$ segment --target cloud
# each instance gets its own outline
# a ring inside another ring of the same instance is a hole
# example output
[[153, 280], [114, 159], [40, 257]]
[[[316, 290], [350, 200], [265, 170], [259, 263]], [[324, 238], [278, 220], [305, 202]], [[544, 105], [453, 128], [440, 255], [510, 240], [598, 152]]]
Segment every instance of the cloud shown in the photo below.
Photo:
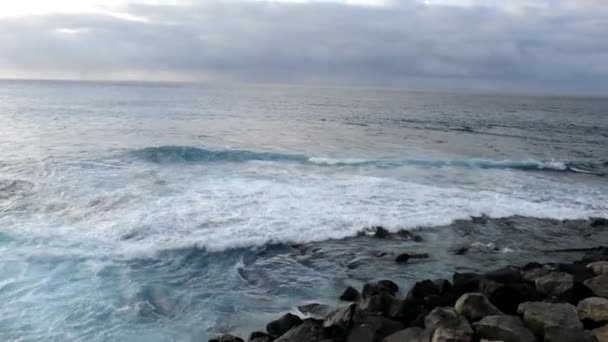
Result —
[[264, 82], [306, 82], [357, 85], [372, 85], [435, 88], [529, 90], [604, 94], [608, 92], [608, 9], [598, 1], [529, 1], [497, 2], [476, 0], [394, 1], [356, 1], [350, 5], [343, 1], [231, 1], [184, 2], [179, 5], [133, 4], [102, 12], [38, 15], [0, 19], [0, 75], [75, 78], [127, 78]]

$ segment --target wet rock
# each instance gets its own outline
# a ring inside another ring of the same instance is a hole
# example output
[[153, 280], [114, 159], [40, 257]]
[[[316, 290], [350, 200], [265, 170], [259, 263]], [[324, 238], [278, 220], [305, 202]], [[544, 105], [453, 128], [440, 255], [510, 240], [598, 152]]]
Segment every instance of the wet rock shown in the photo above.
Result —
[[473, 326], [476, 332], [481, 338], [493, 341], [514, 342], [533, 342], [536, 340], [534, 336], [524, 325], [520, 318], [516, 316], [498, 315], [484, 317], [481, 321], [473, 324]]
[[375, 226], [371, 228], [374, 233], [374, 237], [377, 238], [383, 239], [389, 237], [390, 235], [389, 231], [384, 228], [385, 227], [379, 226]]
[[591, 263], [586, 266], [586, 267], [590, 269], [597, 275], [603, 275], [608, 274], [608, 261], [599, 261], [597, 262]]
[[396, 321], [395, 321], [381, 317], [362, 315], [357, 318], [352, 329], [348, 335], [346, 342], [380, 342], [386, 337], [393, 334], [398, 331], [402, 330], [404, 328], [402, 324]]
[[433, 280], [433, 282], [437, 288], [439, 292], [439, 294], [443, 294], [451, 292], [454, 290], [452, 285], [449, 280], [445, 279], [435, 279], [437, 280]]
[[537, 278], [535, 282], [536, 289], [541, 293], [548, 296], [559, 296], [569, 291], [571, 291], [574, 285], [574, 278], [571, 274], [563, 272], [552, 272], [544, 276]]
[[579, 263], [565, 264], [561, 263], [556, 265], [556, 270], [560, 272], [565, 272], [573, 275], [575, 282], [582, 282], [586, 280], [595, 276], [592, 270], [586, 267], [586, 263]]
[[455, 255], [464, 255], [468, 253], [470, 249], [468, 246], [461, 246], [463, 247], [459, 247], [451, 251]]
[[557, 326], [565, 328], [582, 329], [583, 326], [578, 317], [578, 313], [573, 305], [565, 303], [528, 302], [519, 305], [518, 312], [523, 318], [525, 325], [535, 334], [539, 336], [544, 336], [545, 328], [550, 327]]
[[431, 339], [431, 333], [424, 329], [418, 327], [409, 328], [404, 330], [399, 331], [385, 338], [383, 342], [429, 342]]
[[436, 308], [427, 315], [424, 320], [425, 326], [428, 331], [433, 332], [432, 341], [444, 341], [465, 342], [472, 341], [473, 337], [473, 330], [465, 318], [457, 313], [453, 308]]
[[317, 320], [311, 319], [307, 319], [297, 326], [289, 330], [283, 334], [278, 338], [273, 341], [275, 342], [320, 342], [324, 340], [323, 327], [322, 322]]
[[291, 329], [301, 324], [302, 324], [302, 320], [298, 316], [288, 313], [278, 319], [267, 324], [266, 331], [271, 335], [276, 337], [281, 336]]
[[483, 293], [490, 301], [494, 305], [502, 312], [506, 314], [516, 314], [518, 305], [525, 302], [538, 300], [540, 297], [535, 288], [529, 284], [524, 282], [520, 283], [510, 283], [506, 284], [500, 283], [487, 279], [483, 279], [479, 284], [479, 292]]
[[521, 272], [519, 269], [512, 267], [507, 267], [492, 271], [485, 274], [485, 278], [496, 282], [503, 283], [514, 283], [521, 282], [523, 279]]
[[533, 283], [539, 278], [547, 275], [554, 271], [554, 268], [548, 266], [543, 266], [541, 265], [540, 267], [528, 269], [522, 269], [521, 273], [524, 280]]
[[411, 259], [424, 259], [429, 258], [429, 254], [427, 253], [412, 253], [414, 254], [408, 253], [403, 253], [399, 255], [398, 255], [395, 260], [398, 263], [404, 263]]
[[322, 319], [333, 312], [335, 308], [327, 305], [315, 303], [304, 305], [298, 307], [298, 310], [302, 313], [316, 319]]
[[343, 330], [349, 328], [352, 324], [353, 316], [355, 312], [356, 307], [355, 303], [347, 307], [340, 308], [332, 312], [325, 317], [322, 325], [326, 328], [335, 327], [333, 328], [338, 328]]
[[357, 309], [362, 312], [387, 317], [394, 318], [398, 316], [401, 312], [402, 302], [397, 299], [393, 296], [385, 292], [384, 292], [370, 296], [359, 302]]
[[455, 273], [453, 276], [453, 280], [452, 282], [454, 289], [459, 296], [465, 293], [472, 292], [479, 292], [479, 285], [484, 276], [476, 273]]
[[273, 339], [270, 335], [263, 332], [254, 332], [250, 334], [249, 342], [271, 342], [274, 340]]
[[214, 339], [209, 340], [209, 342], [244, 342], [244, 340], [238, 337], [229, 334], [225, 334], [221, 336]]
[[356, 302], [360, 297], [361, 296], [358, 290], [350, 286], [340, 295], [339, 299], [343, 301]]
[[415, 234], [410, 231], [406, 230], [400, 230], [397, 234], [401, 239], [410, 240], [411, 240], [415, 242], [422, 242], [423, 240], [424, 239], [420, 236]]
[[608, 275], [600, 275], [593, 278], [584, 281], [584, 285], [591, 289], [596, 296], [608, 298]]
[[602, 327], [594, 329], [592, 332], [593, 334], [599, 342], [608, 342], [608, 325]]
[[383, 293], [387, 293], [390, 295], [395, 295], [399, 291], [399, 287], [393, 282], [389, 280], [382, 280], [377, 282], [365, 284], [362, 291], [362, 297], [365, 298], [378, 294]]
[[436, 283], [430, 280], [423, 280], [423, 281], [415, 283], [408, 293], [406, 297], [408, 301], [417, 302], [422, 302], [428, 297], [432, 295], [436, 295], [440, 294], [440, 290]]
[[486, 316], [502, 315], [502, 312], [498, 309], [488, 300], [486, 296], [480, 293], [468, 293], [463, 295], [456, 301], [455, 308], [456, 312], [463, 316], [472, 322], [477, 321]]
[[555, 326], [545, 328], [544, 342], [596, 342], [595, 338], [592, 333], [586, 331], [581, 328], [571, 328]]
[[600, 297], [593, 297], [585, 299], [579, 302], [577, 308], [578, 316], [580, 320], [590, 320], [594, 322], [608, 322], [608, 299]]
[[595, 227], [608, 226], [608, 219], [604, 218], [592, 218], [591, 221], [590, 225], [591, 227]]

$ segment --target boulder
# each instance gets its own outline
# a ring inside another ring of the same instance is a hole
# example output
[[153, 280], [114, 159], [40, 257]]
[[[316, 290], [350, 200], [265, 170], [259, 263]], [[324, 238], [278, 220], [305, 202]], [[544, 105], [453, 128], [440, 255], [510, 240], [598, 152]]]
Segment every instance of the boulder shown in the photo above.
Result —
[[456, 301], [455, 308], [456, 312], [463, 316], [472, 322], [477, 321], [487, 316], [502, 315], [502, 312], [498, 309], [488, 300], [486, 296], [480, 293], [468, 293], [463, 295]]
[[591, 263], [586, 266], [586, 267], [590, 269], [597, 275], [603, 275], [608, 274], [608, 261], [599, 261], [597, 262]]
[[608, 226], [608, 219], [604, 218], [592, 218], [590, 224], [591, 227], [595, 227]]
[[431, 338], [431, 333], [424, 329], [418, 327], [409, 328], [404, 330], [399, 331], [385, 338], [382, 342], [430, 342]]
[[600, 275], [593, 278], [584, 281], [584, 285], [591, 289], [596, 296], [608, 298], [608, 275]]
[[444, 294], [449, 292], [453, 292], [453, 287], [449, 280], [445, 279], [437, 279], [432, 281], [435, 285], [440, 294]]
[[234, 336], [229, 334], [225, 334], [221, 336], [214, 339], [209, 340], [209, 342], [244, 342], [244, 340], [236, 336]]
[[[521, 271], [522, 277], [525, 281], [531, 282], [533, 283], [539, 278], [549, 274], [550, 273], [554, 270], [554, 268], [548, 265], [542, 266], [544, 265], [537, 264], [540, 266], [532, 268], [528, 268], [524, 267]], [[536, 266], [536, 264], [532, 265]]]
[[454, 289], [459, 296], [465, 293], [472, 292], [479, 292], [479, 284], [483, 277], [481, 274], [473, 273], [455, 273], [453, 276], [452, 282]]
[[561, 272], [565, 272], [573, 275], [575, 282], [582, 282], [586, 280], [595, 276], [592, 270], [586, 267], [587, 263], [560, 263], [555, 266], [557, 271]]
[[395, 321], [381, 317], [365, 315], [360, 315], [355, 319], [354, 324], [347, 337], [346, 342], [379, 342], [388, 336], [393, 334], [398, 331], [402, 330], [404, 328], [402, 324], [396, 321]]
[[322, 322], [317, 320], [311, 319], [306, 319], [300, 324], [294, 327], [282, 335], [278, 338], [273, 341], [275, 342], [320, 342], [324, 340], [323, 327]]
[[484, 317], [481, 321], [472, 324], [478, 336], [487, 340], [509, 342], [533, 342], [536, 340], [534, 336], [524, 325], [521, 319], [517, 316], [497, 315]]
[[263, 332], [252, 332], [249, 339], [250, 342], [272, 342], [273, 340], [272, 336], [269, 335]]
[[398, 263], [404, 263], [408, 261], [410, 259], [424, 259], [429, 258], [429, 254], [427, 253], [418, 253], [414, 254], [410, 253], [402, 253], [397, 256], [395, 260]]
[[335, 308], [327, 305], [315, 303], [304, 305], [298, 307], [298, 310], [305, 315], [312, 317], [310, 318], [322, 319], [336, 310]]
[[598, 341], [599, 342], [608, 342], [608, 325], [601, 327], [593, 330], [592, 332], [595, 336]]
[[472, 341], [473, 337], [473, 331], [467, 320], [456, 312], [453, 308], [436, 308], [427, 315], [424, 320], [425, 326], [429, 332], [433, 332], [432, 341], [442, 341], [465, 342]]
[[487, 279], [501, 283], [512, 283], [521, 282], [523, 279], [521, 272], [519, 269], [512, 267], [507, 267], [499, 269], [492, 271], [488, 272], [483, 276]]
[[589, 252], [584, 255], [582, 260], [587, 263], [591, 263], [599, 261], [608, 261], [608, 248], [606, 248], [602, 247]]
[[302, 324], [302, 320], [298, 316], [288, 313], [278, 319], [267, 324], [266, 331], [271, 335], [276, 337], [281, 336], [291, 329], [301, 324]]
[[420, 303], [424, 301], [428, 297], [432, 295], [436, 295], [440, 294], [440, 290], [436, 283], [430, 280], [425, 280], [420, 282], [416, 282], [412, 288], [408, 293], [406, 297], [408, 301]]
[[342, 329], [347, 329], [352, 325], [352, 321], [356, 306], [357, 305], [353, 304], [347, 307], [341, 308], [334, 311], [329, 314], [324, 318], [323, 325], [325, 328], [336, 327]]
[[358, 303], [357, 310], [370, 314], [393, 318], [397, 317], [400, 313], [402, 308], [402, 302], [391, 295], [387, 293], [383, 292], [381, 293], [372, 295], [367, 297]]
[[374, 233], [373, 237], [382, 239], [387, 238], [391, 235], [390, 234], [388, 230], [381, 226], [375, 226], [371, 228]]
[[596, 342], [595, 338], [592, 333], [586, 331], [581, 328], [567, 328], [555, 326], [545, 328], [544, 342]]
[[387, 293], [391, 295], [395, 295], [399, 291], [399, 287], [393, 282], [389, 280], [382, 280], [377, 282], [365, 284], [362, 291], [362, 297], [367, 298], [373, 295], [383, 293]]
[[578, 316], [580, 320], [590, 320], [594, 322], [608, 322], [608, 299], [600, 297], [593, 297], [585, 299], [579, 302], [577, 308]]
[[473, 342], [473, 335], [472, 331], [467, 330], [453, 329], [448, 329], [440, 327], [434, 331], [433, 336], [432, 334], [431, 342]]
[[518, 305], [525, 302], [537, 300], [541, 298], [535, 288], [528, 283], [523, 282], [519, 283], [500, 283], [487, 279], [482, 279], [479, 284], [479, 292], [480, 292], [487, 296], [491, 303], [495, 306], [502, 312], [506, 314], [516, 314]]
[[350, 286], [340, 295], [339, 299], [343, 301], [356, 302], [360, 297], [361, 296], [358, 290]]
[[575, 307], [568, 303], [525, 302], [518, 307], [518, 313], [523, 316], [524, 323], [533, 333], [539, 336], [544, 336], [545, 328], [550, 327], [557, 326], [565, 328], [582, 329], [583, 325], [578, 318], [578, 314]]
[[540, 277], [535, 280], [535, 286], [537, 291], [545, 295], [550, 296], [559, 296], [564, 294], [569, 291], [571, 291], [574, 285], [574, 278], [571, 274], [563, 272], [551, 272], [544, 276]]

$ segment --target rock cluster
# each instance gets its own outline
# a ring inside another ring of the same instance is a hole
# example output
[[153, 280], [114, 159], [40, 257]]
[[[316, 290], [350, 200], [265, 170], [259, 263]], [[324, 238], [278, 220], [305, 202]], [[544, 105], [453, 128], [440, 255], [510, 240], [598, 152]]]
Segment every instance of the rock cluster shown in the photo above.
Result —
[[[524, 342], [544, 341], [551, 342], [608, 342], [608, 252], [604, 250], [585, 256], [582, 261], [569, 264], [529, 264], [523, 267], [507, 267], [482, 274], [474, 273], [456, 273], [451, 280], [424, 280], [416, 283], [404, 296], [400, 293], [398, 285], [389, 280], [384, 280], [366, 284], [360, 292], [350, 287], [339, 298], [352, 304], [334, 308], [320, 304], [311, 304], [299, 307], [302, 316], [287, 314], [268, 324], [265, 332], [252, 333], [248, 341], [257, 342], [460, 342], [485, 341]], [[209, 342], [236, 342], [244, 340], [236, 336], [224, 335]]]

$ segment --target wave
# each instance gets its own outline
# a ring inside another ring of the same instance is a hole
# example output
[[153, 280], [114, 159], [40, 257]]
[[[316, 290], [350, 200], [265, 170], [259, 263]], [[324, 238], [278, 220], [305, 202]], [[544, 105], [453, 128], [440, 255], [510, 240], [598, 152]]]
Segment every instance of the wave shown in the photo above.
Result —
[[581, 173], [605, 176], [603, 169], [606, 165], [592, 165], [588, 163], [580, 165], [571, 162], [526, 160], [521, 161], [503, 160], [475, 159], [416, 159], [394, 160], [371, 160], [352, 158], [340, 158], [312, 157], [304, 155], [273, 152], [259, 152], [247, 150], [211, 150], [188, 146], [160, 146], [158, 147], [149, 147], [133, 151], [137, 157], [146, 161], [161, 164], [170, 163], [243, 162], [258, 161], [287, 162], [325, 166], [345, 167], [350, 166], [375, 166], [381, 168], [403, 167], [412, 166], [434, 168], [453, 167], [475, 169], [498, 169], [528, 171], [548, 171]]

